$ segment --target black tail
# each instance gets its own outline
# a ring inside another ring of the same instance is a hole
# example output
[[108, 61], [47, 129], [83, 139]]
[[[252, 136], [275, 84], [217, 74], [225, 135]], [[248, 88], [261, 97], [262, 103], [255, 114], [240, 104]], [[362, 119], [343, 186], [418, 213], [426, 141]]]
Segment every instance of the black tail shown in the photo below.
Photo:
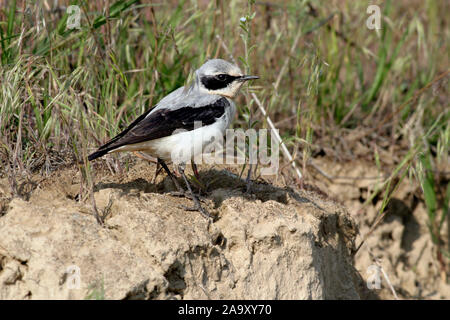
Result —
[[104, 150], [99, 150], [93, 153], [88, 156], [88, 160], [91, 161], [97, 158], [101, 157], [106, 154], [111, 150], [109, 149], [102, 149]]
[[91, 161], [97, 158], [101, 157], [106, 154], [110, 151], [115, 149], [123, 145], [124, 145], [124, 143], [120, 143], [120, 138], [124, 137], [133, 127], [146, 117], [148, 113], [152, 110], [152, 108], [150, 109], [140, 116], [134, 121], [123, 131], [116, 136], [105, 144], [100, 147], [97, 151], [88, 156], [88, 160]]

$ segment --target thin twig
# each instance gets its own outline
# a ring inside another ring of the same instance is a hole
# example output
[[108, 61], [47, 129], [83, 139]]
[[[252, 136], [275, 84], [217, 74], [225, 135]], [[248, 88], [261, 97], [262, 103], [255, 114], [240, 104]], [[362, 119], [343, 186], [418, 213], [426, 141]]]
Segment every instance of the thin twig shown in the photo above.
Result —
[[383, 124], [385, 124], [388, 120], [392, 119], [395, 115], [399, 114], [406, 106], [418, 99], [421, 94], [428, 89], [434, 84], [436, 83], [450, 74], [450, 69], [448, 69], [437, 76], [430, 82], [426, 85], [420, 89], [416, 91], [412, 97], [400, 105], [394, 112], [390, 114], [379, 123], [375, 130], [379, 131]]
[[300, 33], [299, 32], [295, 38], [290, 50], [290, 53], [285, 60], [283, 65], [279, 73], [276, 81], [274, 85], [274, 89], [275, 91], [277, 90], [280, 83], [282, 77], [283, 77], [286, 70], [291, 56], [292, 56], [295, 54], [295, 50], [297, 46], [299, 40], [302, 34]]
[[353, 255], [354, 257], [367, 239], [373, 232], [379, 224], [383, 219], [387, 212], [388, 211], [384, 211], [381, 215], [378, 216], [374, 223], [370, 228], [368, 233], [364, 236], [361, 242], [354, 252], [353, 251]]
[[360, 140], [376, 131], [379, 131], [385, 124], [395, 116], [399, 114], [403, 109], [411, 103], [418, 99], [421, 95], [424, 92], [428, 89], [434, 84], [441, 80], [450, 74], [450, 69], [449, 69], [436, 76], [433, 80], [423, 87], [417, 90], [412, 97], [403, 103], [393, 112], [380, 121], [378, 125], [367, 130], [359, 133], [354, 134], [353, 139], [356, 140]]
[[393, 286], [386, 272], [385, 272], [383, 267], [382, 267], [380, 262], [379, 259], [373, 259], [374, 262], [381, 271], [383, 275], [383, 276], [387, 283], [393, 295], [396, 300], [400, 300], [399, 299]]
[[389, 175], [379, 176], [366, 176], [368, 177], [362, 176], [357, 177], [345, 176], [333, 176], [331, 175], [321, 168], [310, 159], [309, 159], [307, 163], [307, 165], [313, 167], [319, 174], [332, 181], [335, 180], [349, 180], [353, 181], [366, 180], [374, 180], [385, 179], [389, 177]]
[[220, 36], [221, 35], [216, 35], [216, 37], [219, 41], [220, 44], [225, 51], [228, 55], [231, 61], [235, 64], [237, 64], [235, 59], [234, 58], [234, 57], [224, 42]]
[[268, 124], [272, 130], [272, 133], [280, 144], [283, 152], [286, 157], [291, 163], [300, 181], [302, 180], [302, 175], [299, 169], [296, 165], [295, 161], [293, 161], [293, 158], [286, 146], [279, 135], [278, 131], [277, 130], [262, 104], [258, 98], [255, 93], [251, 93], [252, 96], [259, 108], [263, 115], [267, 120]]

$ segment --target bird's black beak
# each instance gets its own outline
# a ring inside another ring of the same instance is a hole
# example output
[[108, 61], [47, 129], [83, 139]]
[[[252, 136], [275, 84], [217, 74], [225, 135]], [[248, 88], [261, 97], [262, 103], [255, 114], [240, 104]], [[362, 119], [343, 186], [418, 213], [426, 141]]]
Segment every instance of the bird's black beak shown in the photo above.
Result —
[[259, 77], [258, 76], [248, 75], [244, 75], [240, 77], [239, 80], [243, 82], [246, 81], [250, 80], [259, 79]]

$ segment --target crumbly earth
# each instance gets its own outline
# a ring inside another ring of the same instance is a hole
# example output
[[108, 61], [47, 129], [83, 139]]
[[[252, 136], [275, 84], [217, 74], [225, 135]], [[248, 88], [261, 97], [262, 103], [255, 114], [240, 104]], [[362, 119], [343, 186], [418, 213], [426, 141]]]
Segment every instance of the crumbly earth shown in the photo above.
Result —
[[343, 206], [314, 192], [259, 182], [254, 184], [251, 193], [245, 193], [245, 183], [236, 174], [236, 169], [201, 167], [201, 180], [206, 190], [203, 205], [218, 218], [211, 224], [197, 212], [185, 210], [193, 204], [188, 198], [171, 196], [168, 192], [173, 190], [172, 181], [161, 173], [153, 184], [154, 166], [142, 161], [138, 161], [127, 170], [114, 174], [105, 171], [106, 166], [97, 165], [94, 192], [96, 206], [99, 212], [106, 215], [105, 226], [98, 225], [92, 213], [92, 199], [80, 199], [80, 174], [77, 168], [60, 169], [46, 178], [34, 175], [20, 183], [21, 197], [11, 197], [7, 178], [0, 180], [0, 299], [171, 299], [364, 299], [377, 298], [376, 292], [369, 290], [354, 265], [351, 253], [355, 248], [357, 228], [352, 218]]
[[[450, 299], [450, 275], [449, 264], [450, 260], [444, 256], [439, 260], [436, 247], [433, 243], [427, 226], [428, 220], [428, 215], [424, 204], [422, 191], [419, 186], [406, 178], [400, 185], [387, 208], [386, 216], [370, 235], [355, 256], [355, 266], [365, 281], [373, 280], [376, 274], [374, 266], [378, 263], [382, 268], [380, 275], [380, 289], [373, 289], [383, 299], [395, 299], [394, 294], [382, 272], [384, 271], [399, 299]], [[321, 189], [327, 191], [327, 196], [334, 199], [345, 206], [357, 225], [360, 232], [356, 240], [357, 246], [368, 233], [378, 214], [381, 206], [382, 198], [376, 198], [367, 206], [362, 205], [374, 189], [378, 180], [373, 178], [380, 176], [380, 172], [371, 164], [360, 162], [333, 162], [326, 159], [315, 159], [316, 164], [326, 173], [338, 178], [331, 181], [318, 174], [314, 176], [315, 185]], [[449, 215], [442, 228], [443, 249], [450, 251], [449, 242]]]

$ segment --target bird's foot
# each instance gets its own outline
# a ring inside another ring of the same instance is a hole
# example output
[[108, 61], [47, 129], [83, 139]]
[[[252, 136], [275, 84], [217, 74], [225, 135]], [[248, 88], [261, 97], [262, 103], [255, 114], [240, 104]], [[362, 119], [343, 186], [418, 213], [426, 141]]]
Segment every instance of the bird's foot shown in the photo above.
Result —
[[209, 220], [209, 222], [213, 221], [213, 218], [206, 209], [203, 208], [200, 204], [199, 198], [194, 194], [187, 178], [184, 171], [184, 164], [182, 164], [178, 166], [178, 170], [181, 174], [185, 182], [188, 192], [191, 197], [193, 202], [194, 202], [194, 207], [195, 211], [199, 211], [202, 215], [203, 216]]

